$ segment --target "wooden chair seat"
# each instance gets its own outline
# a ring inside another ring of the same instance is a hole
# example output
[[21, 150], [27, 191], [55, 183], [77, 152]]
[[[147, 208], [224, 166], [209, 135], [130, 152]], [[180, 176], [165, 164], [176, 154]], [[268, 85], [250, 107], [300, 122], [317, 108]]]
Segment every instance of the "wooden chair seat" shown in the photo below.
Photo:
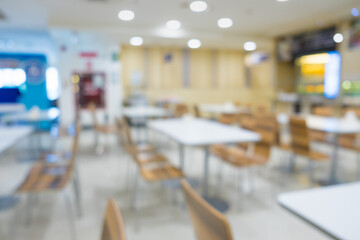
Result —
[[152, 163], [160, 163], [167, 162], [167, 158], [161, 154], [157, 153], [140, 153], [138, 154], [137, 155], [137, 162], [140, 166], [141, 165]]
[[175, 179], [184, 177], [184, 176], [181, 170], [175, 167], [170, 164], [164, 164], [166, 165], [158, 166], [158, 165], [153, 167], [153, 166], [146, 165], [148, 166], [140, 168], [140, 173], [143, 179], [147, 181], [161, 181]]
[[280, 144], [276, 145], [277, 147], [285, 151], [291, 151], [292, 149], [290, 144], [284, 143], [278, 143]]
[[311, 151], [309, 155], [309, 158], [313, 160], [318, 161], [329, 160], [329, 156], [325, 154], [319, 152]]
[[130, 153], [144, 153], [149, 152], [149, 153], [157, 151], [155, 150], [157, 149], [153, 146], [149, 144], [143, 144], [141, 145], [131, 145], [125, 146], [125, 150]]
[[342, 147], [350, 149], [356, 151], [360, 151], [360, 145], [357, 145], [357, 135], [355, 134], [345, 134], [340, 136], [338, 140], [338, 144]]
[[246, 155], [246, 151], [238, 147], [229, 147], [227, 150], [226, 156], [223, 160], [228, 163], [234, 166], [238, 167], [242, 167], [251, 165], [252, 163]]
[[117, 130], [116, 127], [115, 127], [111, 125], [96, 125], [96, 131], [98, 131], [100, 133], [107, 134], [116, 133]]
[[254, 155], [247, 157], [248, 161], [252, 163], [252, 164], [259, 165], [265, 165], [269, 160], [270, 159], [261, 155], [255, 154]]
[[215, 145], [211, 145], [210, 149], [211, 153], [218, 157], [223, 158], [226, 156], [227, 152], [227, 146], [223, 144], [213, 144]]
[[28, 174], [26, 178], [22, 183], [16, 190], [17, 193], [26, 192], [38, 192], [46, 190], [56, 190], [63, 189], [66, 185], [69, 180], [70, 180], [71, 176], [70, 165], [48, 164], [43, 164], [39, 163], [34, 165]]
[[309, 136], [311, 140], [315, 141], [326, 142], [327, 140], [327, 133], [321, 131], [311, 130], [309, 132]]

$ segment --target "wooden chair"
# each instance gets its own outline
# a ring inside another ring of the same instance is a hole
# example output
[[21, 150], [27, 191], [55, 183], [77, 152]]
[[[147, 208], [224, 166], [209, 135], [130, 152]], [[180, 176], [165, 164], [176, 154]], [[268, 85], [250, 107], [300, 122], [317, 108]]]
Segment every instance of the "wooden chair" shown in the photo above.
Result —
[[309, 131], [306, 124], [306, 120], [304, 118], [291, 116], [290, 119], [290, 124], [289, 124], [291, 136], [291, 149], [295, 155], [301, 155], [306, 157], [310, 160], [309, 163], [309, 173], [311, 181], [314, 182], [313, 167], [314, 162], [319, 162], [329, 160], [329, 156], [325, 154], [318, 152], [312, 150], [310, 146], [310, 140]]
[[222, 113], [218, 119], [218, 122], [229, 125], [235, 124], [237, 120], [237, 114], [227, 114], [224, 113], [223, 115]]
[[174, 117], [177, 118], [181, 117], [189, 112], [188, 108], [186, 104], [176, 104], [175, 106], [174, 113]]
[[126, 240], [125, 228], [122, 216], [117, 204], [115, 200], [113, 198], [109, 200], [106, 208], [105, 215], [102, 232], [101, 236], [101, 240]]
[[[333, 109], [329, 107], [320, 106], [318, 107], [313, 108], [313, 114], [319, 116], [326, 117], [330, 117], [334, 115], [334, 113]], [[311, 130], [309, 132], [311, 140], [321, 142], [327, 142], [327, 133], [321, 131]]]
[[[341, 134], [338, 139], [338, 142], [339, 146], [343, 147], [350, 150], [355, 151], [357, 154], [357, 178], [360, 179], [360, 138], [359, 134]], [[345, 116], [345, 114], [350, 111], [355, 113], [358, 119], [360, 119], [360, 108], [346, 108], [343, 112]]]
[[197, 118], [201, 118], [201, 112], [198, 105], [196, 103], [193, 108], [194, 112], [194, 116]]
[[[75, 233], [73, 215], [70, 201], [65, 189], [72, 180], [73, 184], [77, 207], [79, 215], [81, 214], [81, 205], [80, 194], [79, 177], [77, 172], [76, 159], [80, 131], [80, 127], [77, 126], [73, 142], [71, 159], [67, 162], [52, 163], [42, 162], [35, 163], [24, 180], [16, 190], [14, 194], [27, 194], [29, 203], [31, 203], [35, 194], [46, 192], [63, 192], [69, 216], [69, 221], [72, 239], [75, 239]], [[27, 218], [30, 219], [30, 215], [31, 207], [28, 205]]]
[[88, 110], [90, 111], [92, 118], [94, 128], [95, 132], [95, 149], [97, 153], [101, 153], [104, 151], [104, 147], [100, 145], [99, 144], [99, 138], [101, 134], [104, 135], [115, 134], [116, 132], [116, 127], [112, 125], [106, 124], [101, 124], [99, 123], [96, 115], [96, 110], [97, 112], [96, 106], [94, 103], [90, 103], [88, 106]]
[[140, 158], [140, 154], [132, 153], [133, 159], [138, 167], [138, 173], [135, 177], [132, 198], [132, 207], [135, 211], [136, 219], [135, 224], [135, 228], [140, 228], [140, 221], [137, 205], [139, 190], [138, 191], [139, 185], [138, 181], [141, 176], [142, 181], [143, 180], [149, 183], [162, 182], [178, 180], [184, 177], [184, 175], [180, 169], [176, 167], [169, 163], [165, 157], [163, 157], [162, 161], [144, 164]]
[[225, 216], [218, 211], [209, 204], [199, 195], [193, 190], [186, 180], [181, 180], [182, 187], [184, 192], [188, 210], [192, 221], [195, 232], [196, 238], [198, 240], [231, 240], [233, 239], [230, 226]]

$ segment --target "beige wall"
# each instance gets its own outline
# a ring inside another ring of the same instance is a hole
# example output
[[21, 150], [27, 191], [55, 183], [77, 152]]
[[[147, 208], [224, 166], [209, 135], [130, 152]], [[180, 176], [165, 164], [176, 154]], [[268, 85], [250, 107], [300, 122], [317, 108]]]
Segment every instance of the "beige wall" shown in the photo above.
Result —
[[[254, 105], [263, 104], [270, 106], [270, 100], [273, 98], [275, 86], [274, 82], [275, 68], [275, 62], [273, 56], [270, 51], [270, 57], [267, 61], [254, 66], [250, 67], [249, 81], [250, 85], [247, 87], [246, 80], [245, 52], [237, 50], [198, 49], [194, 50], [175, 48], [147, 47], [148, 48], [139, 47], [123, 46], [122, 56], [124, 96], [127, 96], [136, 90], [145, 93], [153, 101], [159, 98], [172, 97], [178, 97], [184, 102], [189, 104], [202, 103], [223, 103], [227, 101], [246, 103], [250, 102]], [[132, 76], [134, 71], [141, 72], [142, 78], [142, 86], [135, 90], [131, 84]], [[172, 58], [170, 62], [164, 62], [164, 55], [171, 54]], [[189, 84], [183, 84], [184, 81]]]

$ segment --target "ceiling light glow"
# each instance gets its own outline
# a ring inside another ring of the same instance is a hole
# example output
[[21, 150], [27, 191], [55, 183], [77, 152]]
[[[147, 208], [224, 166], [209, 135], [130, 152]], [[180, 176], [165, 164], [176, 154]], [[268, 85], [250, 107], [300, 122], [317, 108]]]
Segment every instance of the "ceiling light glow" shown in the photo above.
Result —
[[192, 11], [195, 12], [202, 12], [206, 10], [207, 8], [207, 3], [203, 1], [193, 1], [189, 6]]
[[199, 48], [201, 45], [201, 41], [197, 39], [192, 39], [188, 41], [188, 47], [194, 49]]
[[289, 0], [276, 0], [279, 2], [287, 2]]
[[143, 43], [143, 38], [139, 37], [132, 37], [130, 40], [130, 44], [134, 46], [141, 46]]
[[220, 28], [230, 28], [233, 24], [233, 23], [232, 19], [228, 18], [222, 18], [218, 20], [217, 23]]
[[336, 33], [333, 37], [334, 42], [339, 43], [343, 42], [344, 38], [342, 34], [340, 33]]
[[352, 8], [351, 11], [352, 16], [356, 17], [360, 15], [359, 10], [356, 8]]
[[168, 29], [177, 30], [181, 27], [181, 23], [177, 20], [169, 20], [166, 24], [166, 26]]
[[243, 46], [244, 50], [247, 51], [252, 51], [256, 50], [257, 46], [255, 42], [249, 41], [247, 42], [245, 42]]
[[118, 18], [121, 20], [126, 21], [130, 21], [134, 19], [135, 15], [135, 13], [133, 11], [129, 10], [123, 10], [118, 13]]

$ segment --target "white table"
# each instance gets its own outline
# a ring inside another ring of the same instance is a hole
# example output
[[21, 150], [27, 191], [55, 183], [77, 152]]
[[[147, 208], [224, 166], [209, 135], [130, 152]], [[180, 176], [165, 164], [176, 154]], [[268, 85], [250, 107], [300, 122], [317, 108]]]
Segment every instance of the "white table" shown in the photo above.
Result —
[[[324, 117], [311, 115], [307, 115], [303, 117], [306, 119], [307, 127], [312, 130], [322, 131], [328, 133], [334, 134], [333, 143], [333, 152], [331, 158], [331, 166], [329, 182], [328, 184], [335, 184], [339, 182], [337, 178], [338, 153], [339, 146], [338, 141], [339, 135], [344, 134], [354, 134], [360, 132], [360, 121], [355, 119], [351, 119], [331, 117]], [[289, 122], [289, 116], [285, 114], [278, 114], [277, 117], [278, 122], [283, 125], [287, 125]]]
[[17, 121], [30, 122], [51, 121], [52, 121], [58, 118], [60, 114], [60, 112], [58, 108], [51, 108], [47, 110], [40, 110], [39, 112], [35, 113], [31, 111], [29, 111], [18, 113], [10, 114], [3, 116], [1, 120], [6, 123], [17, 122]]
[[213, 114], [229, 114], [248, 113], [249, 111], [249, 109], [245, 107], [241, 107], [233, 105], [227, 104], [199, 104], [199, 109], [201, 112], [205, 112]]
[[132, 119], [141, 118], [145, 118], [162, 117], [167, 116], [170, 114], [169, 113], [166, 109], [158, 107], [146, 106], [139, 106], [135, 107], [125, 107], [123, 110], [123, 112], [124, 116], [125, 116]]
[[294, 214], [321, 230], [333, 238], [337, 239], [356, 240], [360, 239], [360, 229], [359, 225], [360, 221], [360, 183], [342, 184], [328, 187], [285, 193], [278, 196], [278, 201], [280, 205]]
[[[138, 125], [137, 130], [137, 134], [138, 142], [140, 139], [140, 126], [142, 125], [146, 127], [148, 118], [159, 118], [171, 115], [169, 111], [163, 108], [158, 107], [146, 106], [136, 106], [134, 107], [124, 107], [123, 112], [124, 116], [130, 119], [132, 123], [135, 123], [135, 125]], [[146, 140], [148, 138], [146, 128], [145, 131], [145, 135]]]
[[25, 111], [25, 106], [24, 104], [14, 103], [2, 103], [4, 104], [0, 104], [0, 114], [11, 113], [16, 112], [20, 112]]
[[[14, 127], [0, 127], [0, 154], [8, 149], [24, 138], [28, 136], [32, 133], [34, 129], [32, 127], [26, 126], [18, 126]], [[11, 196], [0, 196], [0, 210], [9, 208], [14, 205], [17, 201], [17, 199]]]
[[208, 190], [209, 168], [209, 146], [215, 144], [231, 144], [243, 142], [254, 142], [258, 141], [262, 138], [259, 134], [233, 126], [226, 125], [216, 122], [203, 119], [191, 118], [182, 118], [178, 119], [167, 119], [150, 121], [149, 127], [171, 138], [180, 144], [180, 158], [182, 171], [184, 168], [184, 146], [203, 146], [205, 150], [204, 173], [204, 197], [208, 202], [221, 211], [226, 211], [228, 205], [224, 202], [216, 198], [210, 197]]
[[31, 134], [34, 130], [32, 127], [26, 126], [17, 126], [15, 127], [0, 127], [0, 153], [4, 152], [7, 149], [14, 145], [19, 141]]

